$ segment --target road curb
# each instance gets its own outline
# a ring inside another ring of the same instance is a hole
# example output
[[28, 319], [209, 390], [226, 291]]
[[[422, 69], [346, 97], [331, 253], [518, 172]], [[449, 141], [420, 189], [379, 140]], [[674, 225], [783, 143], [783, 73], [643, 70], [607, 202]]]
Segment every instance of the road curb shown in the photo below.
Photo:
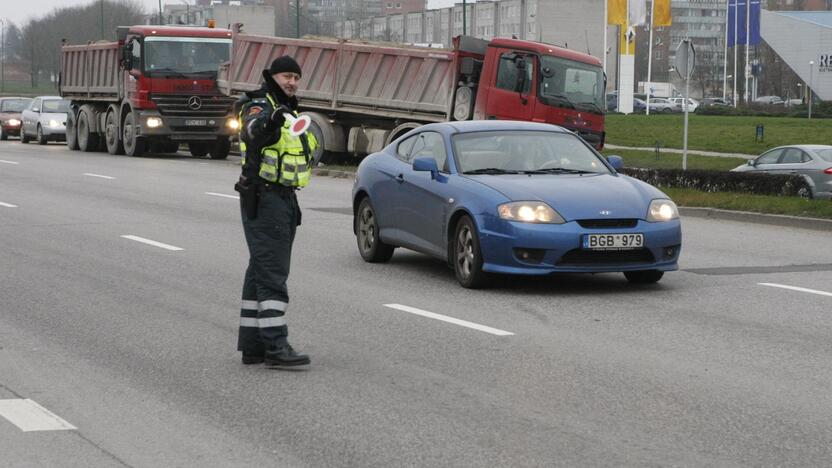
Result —
[[336, 178], [351, 178], [355, 177], [355, 173], [346, 171], [339, 170], [335, 170], [323, 168], [313, 168], [312, 174], [319, 176], [326, 176]]
[[832, 231], [832, 220], [791, 216], [787, 215], [766, 214], [701, 207], [679, 207], [680, 214], [684, 216], [736, 221], [751, 223], [788, 227], [795, 227], [799, 228], [823, 231]]

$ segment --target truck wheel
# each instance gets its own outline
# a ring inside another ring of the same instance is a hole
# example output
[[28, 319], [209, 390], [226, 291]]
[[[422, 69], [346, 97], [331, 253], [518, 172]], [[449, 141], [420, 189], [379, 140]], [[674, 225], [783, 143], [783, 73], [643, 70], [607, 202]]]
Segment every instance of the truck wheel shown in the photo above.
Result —
[[134, 115], [131, 111], [125, 118], [123, 128], [123, 144], [125, 152], [127, 155], [135, 157], [141, 156], [144, 152], [145, 148], [145, 140], [137, 135], [135, 131], [135, 120]]
[[202, 158], [206, 156], [208, 152], [208, 147], [206, 143], [202, 142], [192, 142], [188, 144], [189, 150], [192, 156]]
[[8, 135], [7, 134], [3, 132], [1, 125], [0, 127], [0, 141], [4, 141], [8, 139]]
[[124, 154], [124, 150], [118, 126], [118, 119], [116, 113], [111, 110], [107, 114], [105, 124], [105, 142], [108, 153], [113, 155]]
[[230, 149], [230, 140], [226, 137], [218, 137], [216, 142], [209, 150], [209, 154], [211, 159], [226, 159], [229, 153]]
[[67, 147], [71, 150], [78, 150], [77, 132], [77, 128], [76, 121], [77, 118], [74, 111], [71, 108], [67, 115], [66, 134], [66, 141]]
[[78, 115], [77, 126], [77, 139], [79, 150], [86, 152], [93, 152], [98, 150], [99, 146], [99, 141], [98, 134], [90, 131], [90, 122], [94, 117], [90, 115], [90, 110], [86, 107], [82, 107]]
[[312, 163], [313, 167], [320, 163], [325, 164], [329, 163], [332, 158], [332, 153], [324, 150], [325, 144], [323, 133], [320, 127], [316, 122], [312, 121], [310, 125], [309, 130], [314, 136], [318, 144], [317, 148], [313, 151], [312, 158], [313, 159]]
[[46, 137], [43, 133], [42, 127], [38, 124], [37, 131], [37, 136], [36, 138], [39, 145], [45, 145], [49, 142], [48, 141]]

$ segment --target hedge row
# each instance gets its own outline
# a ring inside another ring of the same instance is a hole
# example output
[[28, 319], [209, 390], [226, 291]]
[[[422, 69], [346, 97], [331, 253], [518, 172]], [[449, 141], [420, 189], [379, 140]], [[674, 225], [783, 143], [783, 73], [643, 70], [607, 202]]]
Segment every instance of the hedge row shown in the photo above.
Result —
[[702, 170], [660, 169], [634, 168], [626, 168], [620, 171], [627, 175], [646, 182], [657, 187], [678, 188], [687, 188], [710, 192], [737, 192], [761, 195], [803, 196], [809, 193], [810, 187], [803, 176], [793, 174], [783, 175]]
[[[701, 106], [696, 109], [696, 114], [703, 115], [751, 116], [768, 117], [784, 117], [807, 118], [808, 114], [808, 105], [802, 105], [787, 107], [780, 105], [766, 105], [754, 104], [750, 106], [741, 106], [736, 108], [728, 106]], [[832, 118], [832, 103], [828, 102], [817, 102], [813, 104], [812, 115], [813, 118]]]

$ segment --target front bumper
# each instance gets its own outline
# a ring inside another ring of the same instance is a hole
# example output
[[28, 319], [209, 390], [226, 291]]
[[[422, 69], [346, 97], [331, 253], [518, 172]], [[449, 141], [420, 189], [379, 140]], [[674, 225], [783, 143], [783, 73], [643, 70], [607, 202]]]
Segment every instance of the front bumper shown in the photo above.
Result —
[[[542, 275], [559, 272], [578, 272], [591, 273], [648, 270], [671, 271], [678, 269], [678, 260], [681, 247], [681, 225], [679, 219], [661, 223], [650, 223], [640, 220], [633, 227], [596, 229], [583, 227], [574, 221], [559, 225], [509, 222], [493, 216], [482, 216], [477, 219], [480, 236], [481, 249], [484, 261], [483, 268], [487, 272], [513, 274]], [[614, 233], [642, 233], [644, 237], [644, 248], [634, 250], [594, 251], [581, 248], [583, 236], [587, 234], [610, 234]]]
[[15, 125], [15, 126], [3, 124], [2, 127], [2, 133], [9, 136], [19, 136], [20, 134], [20, 125]]
[[47, 123], [41, 123], [41, 128], [44, 136], [49, 140], [57, 141], [61, 141], [65, 140], [66, 134], [66, 125], [65, 121], [61, 121], [58, 126], [51, 126]]
[[[177, 141], [188, 141], [215, 140], [219, 136], [236, 136], [237, 130], [227, 126], [228, 120], [235, 120], [231, 114], [224, 117], [185, 117], [162, 115], [157, 111], [149, 110], [138, 111], [138, 124], [137, 131], [138, 136], [149, 138], [159, 137]], [[161, 126], [151, 127], [147, 125], [149, 118], [161, 119]]]

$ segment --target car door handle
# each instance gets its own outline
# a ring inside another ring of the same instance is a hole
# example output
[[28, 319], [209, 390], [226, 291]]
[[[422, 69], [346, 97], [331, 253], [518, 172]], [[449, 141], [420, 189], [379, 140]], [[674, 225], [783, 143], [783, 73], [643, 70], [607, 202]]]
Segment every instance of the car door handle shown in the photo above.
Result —
[[404, 178], [402, 173], [398, 174], [395, 179], [397, 180], [396, 181], [400, 183], [404, 182]]

